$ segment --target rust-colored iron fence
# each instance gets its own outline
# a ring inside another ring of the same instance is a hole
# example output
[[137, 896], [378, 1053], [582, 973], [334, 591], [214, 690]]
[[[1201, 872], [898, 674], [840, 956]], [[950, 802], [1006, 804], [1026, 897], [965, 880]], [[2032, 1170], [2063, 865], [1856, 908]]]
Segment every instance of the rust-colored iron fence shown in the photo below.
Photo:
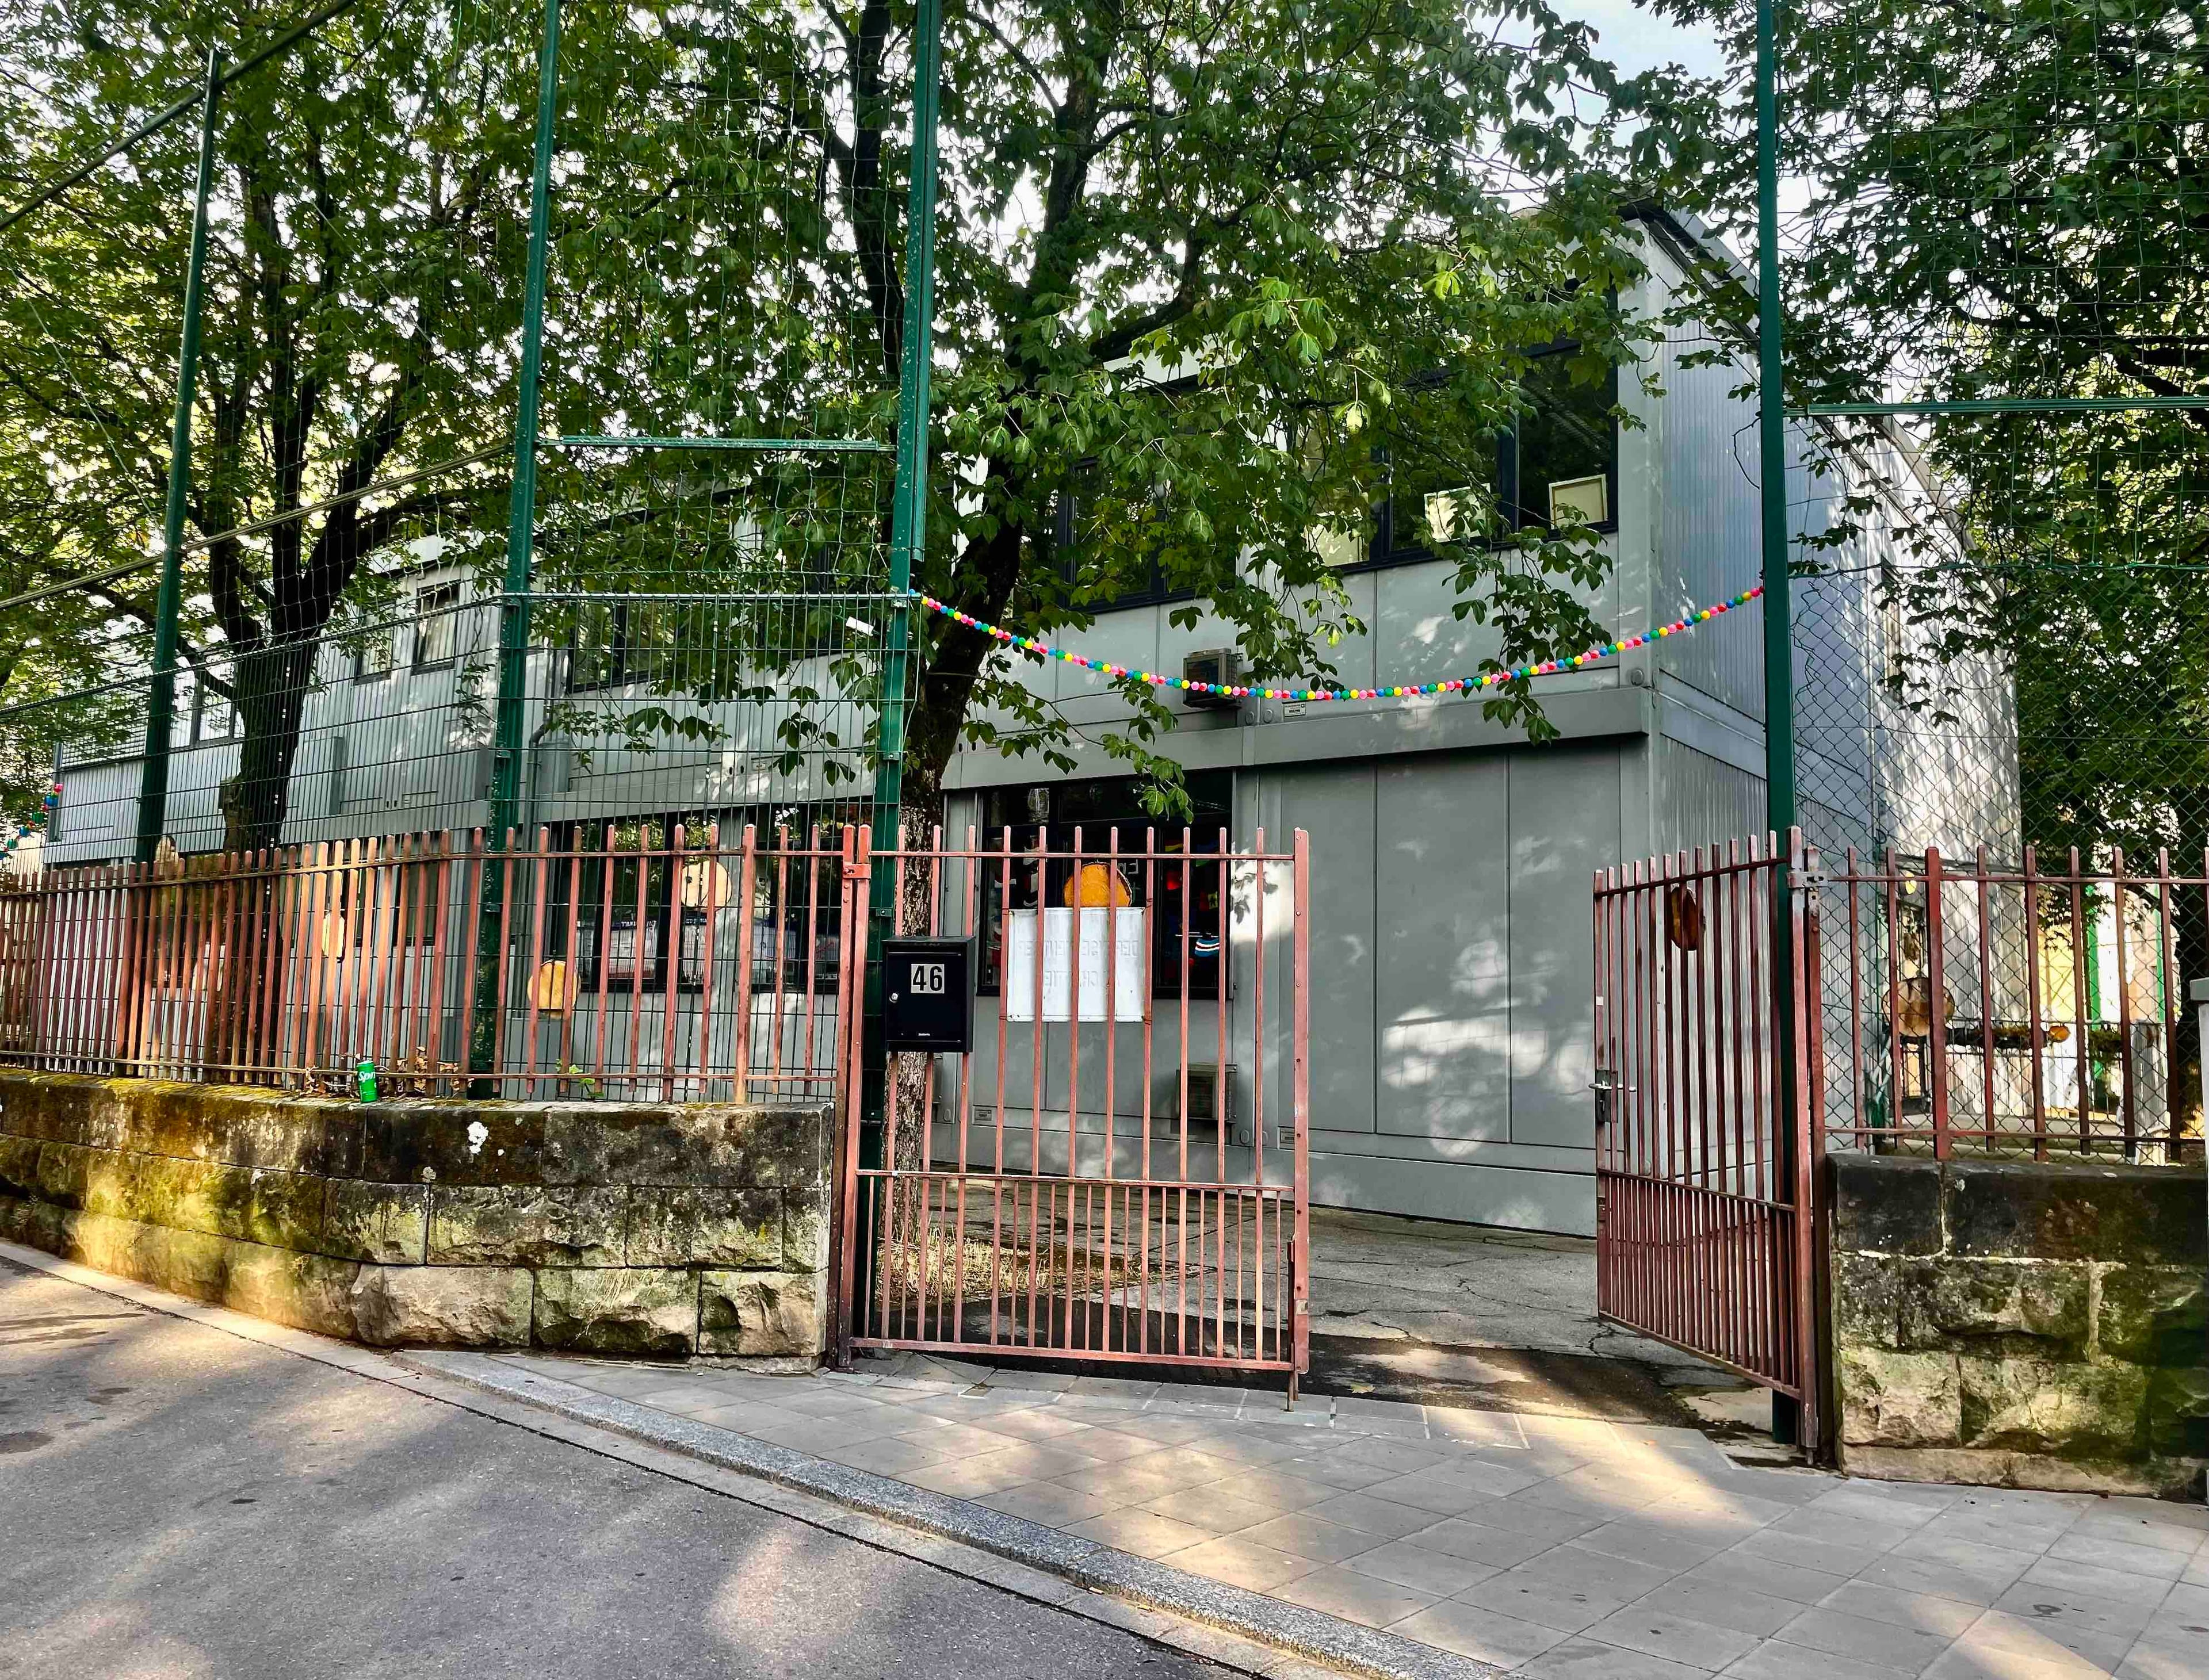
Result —
[[[1598, 1308], [1606, 1317], [1718, 1361], [1800, 1403], [1804, 1441], [1818, 1439], [1811, 1142], [1807, 1120], [1811, 1053], [1803, 1053], [1791, 1082], [1781, 1077], [1781, 1058], [1803, 1038], [1780, 1030], [1791, 995], [1776, 960], [1778, 918], [1786, 916], [1796, 934], [1791, 975], [1813, 950], [1799, 879], [1804, 853], [1797, 833], [1783, 850], [1772, 837], [1676, 854], [1598, 873], [1595, 886]], [[1812, 1013], [1794, 1004], [1798, 1024]]]
[[483, 1094], [678, 1101], [835, 1094], [857, 1016], [849, 949], [861, 833], [805, 836], [634, 825], [545, 830], [494, 849], [483, 832], [431, 833], [43, 872], [0, 884], [0, 1062], [45, 1070], [349, 1090], [359, 1063], [373, 1062], [384, 1095]]
[[1956, 1153], [2167, 1164], [2200, 1156], [2196, 1036], [2187, 1018], [2187, 959], [2199, 964], [2209, 919], [2209, 858], [2199, 875], [2175, 873], [2167, 851], [2145, 870], [2113, 854], [2104, 867], [2085, 866], [2075, 849], [2051, 869], [2028, 847], [2020, 862], [1995, 863], [1982, 847], [1966, 861], [1931, 850], [1866, 860], [1850, 849], [1830, 873], [1810, 855], [1821, 975], [1821, 1121], [1828, 1146], [1949, 1157]]
[[1289, 851], [1232, 850], [1226, 832], [1090, 836], [1079, 828], [1015, 849], [1011, 833], [891, 854], [897, 933], [971, 939], [979, 977], [971, 1052], [893, 1057], [879, 1162], [859, 1160], [858, 1092], [851, 1092], [843, 1202], [842, 1317], [852, 1347], [1264, 1369], [1297, 1374], [1308, 1365], [1309, 857], [1301, 830]]
[[1607, 1317], [1721, 1362], [1803, 1403], [1806, 1441], [1818, 1438], [1815, 1189], [1820, 1157], [1831, 1149], [2180, 1165], [2201, 1160], [2198, 1033], [2186, 1019], [2187, 972], [2209, 942], [2209, 873], [2179, 874], [2162, 853], [2152, 870], [2128, 868], [2121, 852], [2095, 868], [2074, 852], [2052, 870], [2029, 848], [2018, 863], [1995, 863], [1983, 847], [1961, 866], [1935, 849], [1866, 859], [1849, 849], [1835, 871], [1796, 833], [1649, 859], [1596, 875], [1594, 932], [1599, 1309]]

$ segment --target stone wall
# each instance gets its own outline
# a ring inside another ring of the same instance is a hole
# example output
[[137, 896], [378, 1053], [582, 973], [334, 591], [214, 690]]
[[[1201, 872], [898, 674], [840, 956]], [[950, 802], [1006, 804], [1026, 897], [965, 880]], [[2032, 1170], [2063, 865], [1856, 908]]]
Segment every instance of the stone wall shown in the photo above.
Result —
[[2209, 1226], [2201, 1170], [2025, 1162], [1949, 1161], [1850, 1154], [1832, 1158], [1832, 1304], [1842, 1464], [1851, 1472], [1881, 1477], [2200, 1497], [2209, 1455]]
[[521, 1347], [617, 1354], [818, 1357], [824, 1349], [831, 1131], [827, 1105], [779, 1107], [437, 1101], [348, 1101], [237, 1088], [0, 1071], [0, 1235], [119, 1275], [301, 1328], [377, 1345]]

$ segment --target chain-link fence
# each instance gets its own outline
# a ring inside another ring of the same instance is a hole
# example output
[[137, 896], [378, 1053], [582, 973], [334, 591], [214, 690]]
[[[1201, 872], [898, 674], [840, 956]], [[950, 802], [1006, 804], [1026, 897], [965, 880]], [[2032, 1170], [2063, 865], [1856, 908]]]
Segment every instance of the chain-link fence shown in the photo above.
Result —
[[[2052, 3], [1995, 9], [1799, 0], [1778, 7], [1778, 163], [1785, 185], [1781, 268], [1791, 434], [1797, 786], [1803, 823], [1836, 882], [1825, 894], [1827, 1089], [1853, 1116], [1839, 1134], [1929, 1147], [1936, 1095], [1959, 1147], [2153, 1159], [2199, 1158], [2198, 1045], [2182, 1005], [2187, 978], [2209, 974], [2209, 365], [2194, 157], [2209, 124], [2199, 72], [2200, 18], [2184, 7]], [[1831, 961], [1844, 927], [1851, 960]]]

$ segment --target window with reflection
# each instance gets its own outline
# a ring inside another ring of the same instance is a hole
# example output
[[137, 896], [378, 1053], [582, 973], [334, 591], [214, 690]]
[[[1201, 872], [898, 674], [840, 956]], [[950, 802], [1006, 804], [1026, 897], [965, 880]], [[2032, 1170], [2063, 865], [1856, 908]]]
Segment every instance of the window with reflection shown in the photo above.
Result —
[[[1220, 993], [1226, 868], [1219, 860], [1231, 849], [1231, 773], [1194, 772], [1186, 778], [1194, 813], [1188, 819], [1154, 817], [1141, 811], [1134, 779], [1119, 779], [991, 790], [986, 797], [981, 848], [986, 852], [1012, 852], [1009, 866], [985, 858], [978, 879], [982, 912], [978, 990], [987, 996], [999, 993], [1005, 969], [1005, 914], [1044, 907], [1117, 906], [1145, 911], [1144, 936], [1153, 997], [1190, 998], [1217, 998]], [[1038, 860], [1039, 842], [1050, 855]]]
[[1578, 347], [1567, 342], [1535, 354], [1522, 382], [1526, 407], [1508, 428], [1480, 438], [1459, 435], [1441, 405], [1454, 400], [1441, 384], [1410, 385], [1392, 405], [1387, 440], [1374, 446], [1387, 483], [1364, 538], [1347, 531], [1315, 537], [1315, 545], [1331, 565], [1344, 567], [1430, 559], [1454, 543], [1502, 541], [1520, 531], [1556, 530], [1575, 525], [1615, 530], [1617, 459], [1616, 369], [1592, 382], [1574, 378], [1571, 365]]

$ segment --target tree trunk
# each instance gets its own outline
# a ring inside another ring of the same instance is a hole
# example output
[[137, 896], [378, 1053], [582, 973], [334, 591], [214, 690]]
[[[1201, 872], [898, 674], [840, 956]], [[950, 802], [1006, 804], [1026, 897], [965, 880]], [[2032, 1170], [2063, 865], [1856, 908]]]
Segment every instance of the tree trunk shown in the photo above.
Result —
[[242, 734], [238, 771], [222, 783], [220, 795], [226, 850], [249, 850], [279, 844], [288, 809], [289, 786], [299, 741], [304, 705], [320, 643], [318, 633], [261, 646], [238, 657], [234, 676], [235, 704]]

